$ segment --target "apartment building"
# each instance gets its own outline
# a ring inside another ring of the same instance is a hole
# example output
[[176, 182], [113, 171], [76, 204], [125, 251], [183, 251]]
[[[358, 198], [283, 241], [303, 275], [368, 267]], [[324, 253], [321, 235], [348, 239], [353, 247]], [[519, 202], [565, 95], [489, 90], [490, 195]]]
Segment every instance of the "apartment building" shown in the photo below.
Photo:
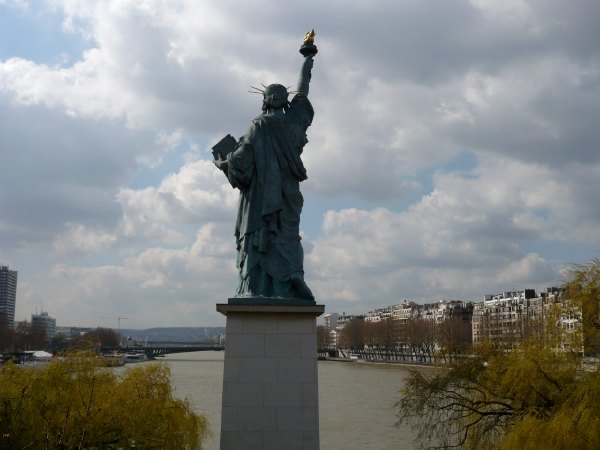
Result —
[[[543, 292], [538, 294], [532, 289], [505, 292], [494, 295], [486, 295], [483, 302], [474, 305], [472, 324], [473, 341], [474, 345], [487, 340], [508, 345], [515, 345], [529, 336], [543, 333], [548, 320], [555, 321], [557, 326], [568, 332], [573, 332], [578, 328], [581, 322], [581, 312], [576, 308], [569, 307], [568, 300], [562, 298], [557, 287], [552, 287]], [[557, 307], [561, 308], [561, 312], [557, 318], [551, 314], [551, 310]]]
[[16, 299], [17, 279], [18, 271], [10, 270], [7, 265], [0, 265], [0, 313], [5, 319], [9, 328], [14, 328], [15, 307]]

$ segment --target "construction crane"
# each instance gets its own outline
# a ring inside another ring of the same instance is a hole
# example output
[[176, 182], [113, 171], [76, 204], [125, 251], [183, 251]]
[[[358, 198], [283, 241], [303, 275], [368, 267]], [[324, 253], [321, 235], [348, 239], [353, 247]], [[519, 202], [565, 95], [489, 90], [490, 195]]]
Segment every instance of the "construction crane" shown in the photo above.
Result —
[[121, 319], [122, 320], [126, 320], [129, 318], [125, 317], [101, 317], [101, 319], [105, 319], [116, 320], [118, 321], [118, 330], [120, 330]]

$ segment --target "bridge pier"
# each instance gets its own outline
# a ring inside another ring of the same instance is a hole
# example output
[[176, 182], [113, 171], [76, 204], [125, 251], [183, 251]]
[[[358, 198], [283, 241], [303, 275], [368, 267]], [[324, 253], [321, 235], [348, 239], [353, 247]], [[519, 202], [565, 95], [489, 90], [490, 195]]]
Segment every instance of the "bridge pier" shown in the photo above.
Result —
[[230, 299], [230, 304], [217, 304], [217, 310], [227, 316], [220, 450], [243, 450], [292, 449], [319, 450], [319, 440], [316, 317], [324, 313], [324, 305], [294, 303], [294, 300], [276, 299], [259, 299], [253, 304], [240, 303], [240, 299]]

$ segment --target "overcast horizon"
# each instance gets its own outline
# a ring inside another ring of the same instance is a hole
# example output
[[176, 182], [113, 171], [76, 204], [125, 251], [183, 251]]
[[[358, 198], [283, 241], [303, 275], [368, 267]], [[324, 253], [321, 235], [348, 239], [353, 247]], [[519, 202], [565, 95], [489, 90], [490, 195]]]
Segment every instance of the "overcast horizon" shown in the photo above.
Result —
[[408, 300], [420, 303], [456, 299], [480, 302], [485, 294], [559, 286], [570, 263], [585, 263], [600, 255], [600, 26], [600, 2], [589, 0], [485, 0], [307, 1], [294, 5], [273, 1], [239, 2], [72, 0], [0, 0], [0, 262], [19, 272], [15, 320], [29, 320], [32, 313], [43, 308], [61, 325], [114, 327], [116, 317], [127, 317], [121, 328], [224, 326], [225, 320], [214, 308], [234, 294], [236, 279], [234, 229], [237, 193], [212, 163], [211, 147], [227, 133], [241, 137], [260, 110], [261, 97], [248, 93], [249, 87], [276, 82], [295, 87], [303, 57], [297, 52], [307, 29], [315, 28], [317, 48], [310, 91], [315, 116], [302, 157], [310, 177], [301, 186], [305, 201], [301, 222], [307, 283], [327, 312], [360, 313]]

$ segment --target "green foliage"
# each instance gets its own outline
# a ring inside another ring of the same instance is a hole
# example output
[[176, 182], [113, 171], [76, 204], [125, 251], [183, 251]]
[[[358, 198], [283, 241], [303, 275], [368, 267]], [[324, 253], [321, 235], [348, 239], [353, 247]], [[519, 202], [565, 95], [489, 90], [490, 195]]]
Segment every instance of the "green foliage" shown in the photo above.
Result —
[[138, 448], [200, 449], [202, 440], [208, 435], [208, 425], [205, 418], [194, 413], [188, 400], [174, 399], [171, 391], [169, 370], [166, 365], [156, 364], [142, 365], [126, 370], [121, 377], [102, 365], [102, 361], [88, 354], [77, 354], [58, 361], [54, 361], [44, 368], [23, 368], [10, 364], [4, 365], [0, 374], [0, 447], [13, 449], [64, 448], [129, 448], [134, 445]]
[[562, 287], [564, 292], [564, 296], [570, 300], [579, 307], [582, 312], [585, 353], [596, 355], [600, 354], [600, 259], [596, 258], [589, 263], [584, 265], [574, 265], [570, 267], [567, 280]]
[[600, 372], [596, 372], [583, 374], [569, 391], [569, 395], [563, 395], [564, 401], [555, 409], [555, 413], [549, 417], [543, 417], [527, 416], [522, 420], [515, 422], [506, 435], [502, 448], [508, 450], [536, 450], [541, 448], [564, 449], [600, 449]]
[[503, 440], [516, 425], [526, 420], [549, 420], [562, 408], [578, 386], [578, 358], [570, 353], [558, 352], [536, 341], [528, 341], [509, 353], [490, 346], [479, 347], [475, 356], [462, 360], [453, 366], [432, 372], [412, 371], [408, 378], [399, 403], [399, 422], [410, 422], [416, 428], [421, 445], [445, 448], [456, 447], [469, 449], [490, 448], [503, 448]]

